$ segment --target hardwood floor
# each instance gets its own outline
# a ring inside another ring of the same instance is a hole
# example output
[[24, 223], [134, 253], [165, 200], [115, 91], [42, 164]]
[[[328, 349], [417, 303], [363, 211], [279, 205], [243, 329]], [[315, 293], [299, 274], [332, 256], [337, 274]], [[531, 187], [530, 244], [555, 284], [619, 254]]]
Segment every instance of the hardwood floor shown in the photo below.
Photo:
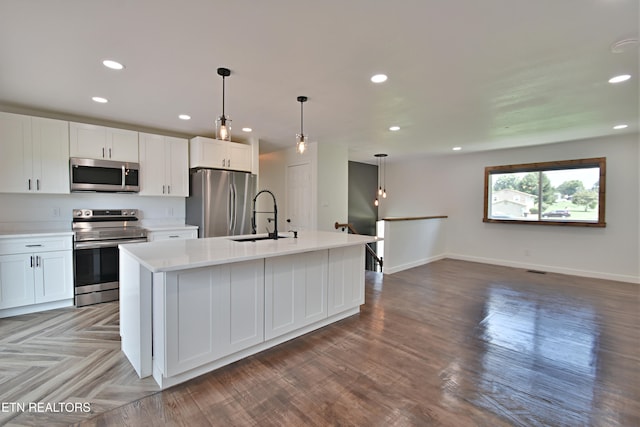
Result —
[[[553, 274], [539, 274], [523, 270], [452, 260], [444, 260], [391, 275], [367, 273], [366, 302], [360, 314], [167, 390], [156, 393], [149, 382], [136, 380], [133, 371], [118, 353], [116, 309], [99, 306], [89, 315], [71, 316], [75, 310], [1, 320], [0, 397], [1, 401], [92, 402], [90, 414], [21, 414], [0, 420], [15, 425], [51, 425], [82, 421], [86, 426], [315, 425], [549, 426], [640, 426], [640, 285]], [[75, 380], [76, 362], [103, 370], [105, 376]], [[52, 370], [58, 362], [57, 376], [47, 379], [43, 371]], [[108, 337], [102, 344], [97, 337]]]

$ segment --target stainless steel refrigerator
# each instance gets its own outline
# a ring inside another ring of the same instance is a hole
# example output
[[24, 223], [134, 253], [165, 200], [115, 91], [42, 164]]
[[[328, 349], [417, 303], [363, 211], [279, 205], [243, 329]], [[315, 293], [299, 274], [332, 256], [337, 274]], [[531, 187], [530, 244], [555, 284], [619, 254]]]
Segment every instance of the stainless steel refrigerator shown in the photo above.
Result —
[[211, 169], [197, 169], [190, 172], [190, 195], [186, 200], [186, 223], [198, 226], [199, 238], [210, 237], [251, 234], [252, 201], [256, 193], [257, 180], [256, 175], [245, 172], [240, 172]]

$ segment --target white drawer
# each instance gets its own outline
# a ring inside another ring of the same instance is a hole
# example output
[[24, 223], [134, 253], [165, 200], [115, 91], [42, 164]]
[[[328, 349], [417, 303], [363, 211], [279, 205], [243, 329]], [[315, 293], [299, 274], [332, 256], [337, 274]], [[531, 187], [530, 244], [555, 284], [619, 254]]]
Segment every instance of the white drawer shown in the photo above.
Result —
[[41, 252], [64, 250], [72, 250], [72, 236], [39, 237], [35, 236], [34, 237], [24, 238], [18, 238], [0, 239], [0, 255]]
[[197, 230], [191, 229], [186, 230], [182, 229], [180, 230], [173, 230], [157, 231], [153, 231], [148, 233], [148, 240], [153, 241], [173, 239], [186, 239], [197, 238]]

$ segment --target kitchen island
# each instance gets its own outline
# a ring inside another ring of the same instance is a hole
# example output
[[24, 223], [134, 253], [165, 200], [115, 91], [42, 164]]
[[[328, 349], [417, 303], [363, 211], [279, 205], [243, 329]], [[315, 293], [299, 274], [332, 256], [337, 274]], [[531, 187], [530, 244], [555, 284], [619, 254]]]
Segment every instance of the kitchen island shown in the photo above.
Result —
[[364, 302], [364, 244], [376, 241], [375, 237], [331, 232], [301, 231], [296, 239], [289, 232], [285, 238], [250, 241], [234, 241], [244, 236], [150, 242], [120, 246], [120, 331], [123, 351], [141, 378], [151, 375], [162, 389], [175, 385], [357, 313]]

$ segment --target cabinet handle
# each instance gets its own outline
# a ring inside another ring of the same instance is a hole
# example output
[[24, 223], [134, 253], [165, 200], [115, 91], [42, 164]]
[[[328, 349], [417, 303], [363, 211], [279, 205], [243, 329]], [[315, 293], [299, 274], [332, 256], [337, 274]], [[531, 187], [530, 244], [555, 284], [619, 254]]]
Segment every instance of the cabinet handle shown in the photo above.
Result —
[[36, 261], [36, 267], [39, 267], [41, 262], [40, 261], [40, 257], [38, 256], [35, 257]]
[[105, 149], [103, 146], [102, 151], [102, 157], [105, 158]]
[[37, 179], [36, 182], [36, 190], [39, 191], [40, 189], [39, 179]]
[[170, 185], [167, 185], [167, 194], [170, 194]]
[[35, 247], [42, 247], [42, 244], [28, 244], [24, 246], [30, 248]]
[[28, 190], [31, 190], [31, 179], [28, 179]]
[[226, 163], [226, 159], [223, 159], [222, 162], [222, 167], [225, 167]]
[[110, 147], [108, 151], [109, 151], [109, 158], [112, 158], [112, 150]]
[[33, 268], [34, 266], [34, 257], [32, 256], [30, 256], [30, 268]]
[[171, 238], [178, 238], [181, 236], [177, 235], [171, 235], [167, 237]]
[[162, 188], [162, 194], [165, 194], [165, 185], [163, 185]]

